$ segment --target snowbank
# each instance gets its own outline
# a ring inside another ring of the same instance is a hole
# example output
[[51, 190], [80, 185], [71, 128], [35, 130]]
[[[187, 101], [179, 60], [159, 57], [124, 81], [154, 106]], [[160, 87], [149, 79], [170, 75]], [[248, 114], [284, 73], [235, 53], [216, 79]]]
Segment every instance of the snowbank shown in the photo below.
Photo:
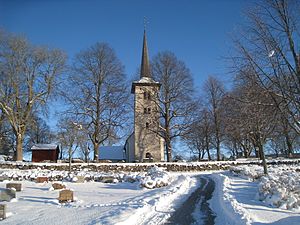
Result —
[[209, 202], [210, 207], [214, 211], [217, 216], [215, 220], [215, 224], [224, 225], [239, 225], [244, 224], [248, 225], [252, 222], [251, 218], [245, 209], [242, 203], [238, 201], [231, 191], [231, 181], [226, 175], [222, 174], [212, 174], [211, 178], [212, 177], [215, 182], [215, 190], [213, 196]]
[[276, 174], [271, 174], [260, 179], [259, 188], [259, 193], [258, 198], [263, 201], [275, 207], [285, 209], [289, 209], [287, 210], [293, 209], [300, 212], [300, 173], [294, 172], [296, 173], [284, 172], [280, 172]]
[[233, 167], [229, 170], [235, 175], [241, 176], [245, 176], [253, 180], [258, 180], [258, 190], [257, 199], [271, 206], [283, 209], [298, 211], [300, 211], [300, 166], [285, 166], [277, 166], [269, 167], [269, 174], [265, 176], [263, 174], [262, 168], [258, 166], [245, 166]]
[[141, 178], [140, 182], [141, 184], [141, 186], [151, 189], [166, 186], [170, 183], [171, 179], [170, 178], [170, 174], [163, 169], [156, 166], [155, 166], [148, 170], [148, 171], [145, 177]]

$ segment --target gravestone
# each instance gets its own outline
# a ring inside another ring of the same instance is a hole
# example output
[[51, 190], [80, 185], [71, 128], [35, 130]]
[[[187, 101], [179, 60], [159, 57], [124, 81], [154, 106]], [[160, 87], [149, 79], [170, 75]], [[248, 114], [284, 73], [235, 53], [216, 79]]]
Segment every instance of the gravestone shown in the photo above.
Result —
[[2, 220], [6, 218], [6, 205], [4, 204], [0, 204], [0, 220]]
[[66, 186], [60, 183], [53, 183], [52, 186], [54, 189], [55, 190], [61, 189], [65, 189], [66, 187]]
[[48, 182], [48, 180], [49, 182], [48, 177], [37, 177], [36, 180], [37, 183], [41, 183]]
[[12, 189], [9, 189], [3, 188], [1, 189], [0, 190], [0, 201], [10, 201], [14, 198], [16, 198], [16, 191]]
[[59, 193], [59, 197], [58, 199], [60, 203], [68, 202], [72, 202], [74, 201], [73, 196], [73, 191], [65, 189], [66, 190], [61, 190]]
[[17, 191], [21, 191], [22, 189], [22, 184], [20, 183], [7, 183], [6, 186], [7, 189], [9, 189], [13, 188]]

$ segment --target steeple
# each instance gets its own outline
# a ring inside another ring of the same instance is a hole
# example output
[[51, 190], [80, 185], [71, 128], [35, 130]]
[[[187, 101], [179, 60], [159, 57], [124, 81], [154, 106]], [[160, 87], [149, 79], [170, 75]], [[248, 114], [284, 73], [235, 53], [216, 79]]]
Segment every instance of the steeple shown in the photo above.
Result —
[[141, 79], [143, 77], [147, 77], [151, 78], [150, 66], [149, 61], [148, 52], [146, 36], [146, 31], [144, 28], [143, 45], [142, 55], [141, 68], [140, 75]]

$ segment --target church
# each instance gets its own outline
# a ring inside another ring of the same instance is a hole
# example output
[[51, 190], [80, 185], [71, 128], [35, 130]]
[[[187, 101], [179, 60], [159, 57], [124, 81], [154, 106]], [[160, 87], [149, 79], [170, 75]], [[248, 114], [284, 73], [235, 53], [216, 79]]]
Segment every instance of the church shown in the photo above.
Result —
[[164, 161], [164, 141], [162, 137], [158, 135], [159, 129], [161, 129], [159, 119], [160, 116], [158, 96], [161, 84], [152, 79], [149, 60], [146, 36], [146, 32], [144, 29], [143, 43], [142, 56], [140, 74], [140, 80], [132, 82], [131, 94], [134, 94], [134, 132], [127, 138], [125, 145], [125, 152], [126, 162], [157, 162]]

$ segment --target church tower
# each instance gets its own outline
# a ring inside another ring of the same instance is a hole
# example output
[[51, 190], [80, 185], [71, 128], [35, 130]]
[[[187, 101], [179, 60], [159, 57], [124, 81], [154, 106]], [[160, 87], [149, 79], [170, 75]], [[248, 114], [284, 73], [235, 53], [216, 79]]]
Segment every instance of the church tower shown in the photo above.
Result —
[[140, 81], [133, 81], [132, 86], [131, 93], [134, 94], [134, 131], [133, 135], [134, 141], [133, 145], [134, 151], [134, 155], [135, 161], [141, 162], [150, 161], [158, 162], [164, 160], [164, 141], [157, 133], [160, 125], [159, 120], [159, 107], [158, 95], [160, 88], [161, 84], [153, 80], [151, 74], [148, 52], [146, 36], [146, 32], [144, 29], [143, 44], [141, 66], [140, 77]]

